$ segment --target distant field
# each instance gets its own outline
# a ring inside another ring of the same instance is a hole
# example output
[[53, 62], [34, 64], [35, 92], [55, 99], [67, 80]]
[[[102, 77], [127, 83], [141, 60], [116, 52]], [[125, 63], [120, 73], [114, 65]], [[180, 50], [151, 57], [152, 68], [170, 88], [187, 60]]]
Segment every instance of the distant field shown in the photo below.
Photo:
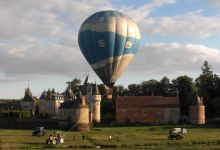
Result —
[[[65, 137], [65, 143], [61, 145], [49, 146], [44, 143], [49, 134], [53, 132], [52, 130], [47, 130], [47, 137], [31, 137], [32, 130], [20, 130], [0, 129], [0, 148], [3, 149], [48, 149], [52, 148], [57, 149], [65, 149], [80, 148], [78, 149], [87, 148], [94, 148], [99, 146], [102, 148], [127, 149], [165, 149], [220, 149], [220, 128], [208, 127], [203, 127], [183, 126], [188, 129], [188, 133], [183, 140], [167, 140], [168, 130], [175, 126], [143, 126], [139, 127], [109, 127], [97, 128], [93, 129], [89, 132], [70, 132], [64, 131]], [[83, 141], [82, 136], [86, 136], [86, 140]], [[113, 136], [110, 141], [109, 136]]]

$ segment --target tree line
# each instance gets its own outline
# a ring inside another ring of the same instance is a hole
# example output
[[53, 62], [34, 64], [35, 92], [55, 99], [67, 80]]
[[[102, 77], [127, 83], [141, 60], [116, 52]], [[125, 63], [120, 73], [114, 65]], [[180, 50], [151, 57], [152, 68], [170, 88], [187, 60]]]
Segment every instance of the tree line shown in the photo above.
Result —
[[[209, 63], [205, 60], [201, 68], [201, 73], [195, 80], [187, 75], [180, 76], [176, 78], [171, 80], [166, 76], [159, 80], [152, 79], [147, 81], [144, 81], [139, 84], [129, 84], [127, 88], [122, 85], [114, 86], [113, 91], [113, 98], [112, 103], [104, 99], [102, 102], [102, 113], [106, 113], [109, 112], [113, 113], [115, 109], [115, 97], [119, 95], [120, 96], [161, 96], [170, 97], [179, 96], [181, 115], [189, 115], [189, 107], [196, 98], [197, 95], [203, 97], [203, 101], [206, 108], [206, 113], [207, 117], [220, 117], [220, 77], [212, 71], [212, 67]], [[81, 83], [80, 79], [76, 78], [69, 84], [73, 91], [79, 91], [79, 84]], [[98, 85], [101, 95], [105, 95], [106, 91], [104, 85], [100, 84], [102, 85]]]

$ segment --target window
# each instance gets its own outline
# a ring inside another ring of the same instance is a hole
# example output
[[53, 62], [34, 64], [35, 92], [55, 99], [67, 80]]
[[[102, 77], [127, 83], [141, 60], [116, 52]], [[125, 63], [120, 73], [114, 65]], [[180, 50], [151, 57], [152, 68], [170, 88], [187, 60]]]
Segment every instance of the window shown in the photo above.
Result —
[[145, 109], [143, 109], [143, 116], [147, 116], [147, 110]]
[[156, 116], [159, 117], [161, 117], [162, 113], [161, 112], [157, 112]]
[[125, 111], [126, 113], [125, 109], [122, 109], [121, 112], [121, 116], [124, 117], [125, 117]]

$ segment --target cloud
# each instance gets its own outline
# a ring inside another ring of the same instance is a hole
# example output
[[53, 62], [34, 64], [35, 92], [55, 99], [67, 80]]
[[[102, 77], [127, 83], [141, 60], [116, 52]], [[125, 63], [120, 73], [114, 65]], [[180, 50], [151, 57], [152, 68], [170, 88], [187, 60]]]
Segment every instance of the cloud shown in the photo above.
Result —
[[78, 0], [74, 1], [68, 0], [63, 1], [57, 0], [46, 0], [32, 1], [22, 0], [16, 3], [12, 0], [6, 1], [0, 1], [0, 18], [1, 16], [0, 25], [0, 29], [1, 37], [8, 38], [16, 38], [28, 34], [40, 36], [55, 36], [61, 34], [61, 32], [67, 31], [74, 28], [78, 28], [82, 21], [91, 14], [99, 10], [112, 9], [113, 7], [110, 2], [106, 0], [100, 1], [96, 0], [92, 1], [86, 0]]
[[167, 36], [175, 36], [190, 37], [204, 39], [204, 38], [208, 38], [215, 35], [219, 36], [220, 34], [220, 20], [219, 16], [203, 16], [201, 10], [197, 11], [179, 15], [178, 15], [171, 17], [168, 16], [159, 18], [158, 19], [152, 18], [148, 19], [142, 24], [141, 25], [142, 31], [143, 31], [147, 34], [155, 35], [157, 34]]
[[[216, 15], [217, 16], [211, 16], [203, 15], [203, 10], [201, 9], [190, 12], [187, 12], [183, 14], [178, 14], [171, 16], [163, 16], [163, 14], [161, 14], [161, 16], [156, 17], [152, 17], [152, 13], [153, 11], [157, 11], [156, 8], [164, 6], [173, 4], [177, 1], [173, 0], [169, 0], [169, 1], [164, 0], [161, 0], [157, 1], [151, 1], [151, 2], [137, 8], [131, 7], [127, 7], [121, 10], [133, 18], [138, 24], [142, 33], [143, 34], [147, 36], [150, 35], [161, 35], [169, 37], [182, 36], [180, 37], [194, 38], [203, 39], [208, 38], [215, 35], [220, 36], [220, 16]], [[215, 6], [220, 6], [220, 2], [217, 0], [210, 0], [212, 4], [217, 5]]]
[[22, 0], [16, 3], [12, 0], [0, 1], [0, 76], [0, 80], [6, 82], [20, 80], [26, 80], [34, 75], [56, 75], [67, 76], [80, 75], [84, 71], [83, 69], [86, 62], [79, 49], [77, 39], [79, 26], [88, 16], [97, 11], [108, 9], [113, 9], [112, 4], [107, 0], [100, 1], [96, 0], [92, 1], [86, 0], [75, 0], [77, 1], [67, 0], [63, 1], [57, 0], [46, 0], [32, 1]]
[[[109, 9], [116, 9], [126, 13], [137, 21], [141, 28], [141, 32], [145, 35], [185, 36], [191, 36], [197, 38], [206, 38], [220, 33], [220, 19], [216, 16], [203, 16], [202, 11], [198, 11], [174, 16], [164, 16], [157, 18], [152, 17], [151, 14], [157, 8], [166, 5], [174, 4], [176, 0], [153, 0], [139, 7], [129, 6], [117, 6], [108, 0], [92, 0], [67, 0], [63, 1], [57, 0], [40, 0], [36, 1], [20, 0], [18, 4], [11, 0], [0, 1], [0, 81], [6, 82], [24, 80], [33, 76], [40, 75], [44, 75], [77, 76], [81, 76], [85, 69], [87, 63], [83, 57], [79, 49], [77, 39], [79, 26], [88, 16], [98, 11]], [[218, 50], [206, 47], [201, 45], [173, 43], [169, 44], [161, 43], [155, 43], [153, 44], [147, 43], [142, 45], [137, 56], [138, 58], [131, 65], [128, 71], [133, 71], [142, 72], [144, 67], [146, 72], [150, 71], [158, 74], [162, 72], [167, 72], [184, 71], [198, 69], [205, 59], [214, 65], [219, 66], [217, 59], [219, 56]]]
[[152, 74], [156, 75], [165, 74], [189, 74], [190, 72], [194, 72], [199, 73], [201, 72], [200, 68], [206, 59], [214, 68], [214, 71], [219, 73], [220, 71], [220, 59], [219, 61], [220, 55], [220, 51], [217, 49], [207, 47], [203, 45], [190, 44], [170, 43], [145, 43], [145, 44], [141, 46], [139, 51], [136, 56], [136, 58], [129, 68], [128, 72], [134, 72], [137, 74]]
[[220, 1], [218, 0], [209, 0], [209, 1], [212, 5], [216, 7], [220, 7]]
[[140, 23], [144, 20], [142, 19], [146, 19], [146, 17], [148, 17], [151, 13], [151, 12], [155, 10], [156, 8], [161, 7], [165, 5], [173, 4], [177, 1], [175, 0], [152, 0], [152, 1], [137, 8], [131, 7], [129, 7], [121, 8], [121, 11], [125, 12], [127, 15], [131, 17], [136, 21]]
[[[32, 1], [22, 0], [15, 4], [13, 0], [8, 0], [6, 1], [0, 1], [0, 57], [0, 80], [5, 81], [26, 80], [34, 75], [55, 75], [53, 74], [64, 76], [80, 75], [80, 72], [84, 72], [84, 65], [87, 63], [83, 57], [79, 49], [77, 39], [79, 26], [87, 17], [95, 12], [108, 9], [117, 9], [118, 6], [112, 5], [111, 1], [105, 0], [100, 1], [96, 0], [92, 1], [88, 0], [74, 0], [76, 1], [68, 0], [63, 1], [57, 0], [46, 0]], [[139, 8], [138, 11], [148, 10], [142, 15], [147, 16], [155, 8], [169, 3], [173, 3], [175, 0], [162, 0], [154, 1], [154, 0], [149, 3]]]
[[[0, 72], [2, 72], [4, 76], [8, 77], [9, 76], [30, 75], [38, 74], [39, 75], [48, 75], [46, 74], [54, 75], [52, 74], [61, 75], [70, 75], [73, 71], [78, 72], [82, 71], [79, 66], [83, 64], [80, 62], [84, 61], [81, 52], [75, 47], [64, 46], [66, 45], [42, 43], [39, 39], [34, 39], [29, 37], [25, 37], [20, 44], [16, 44], [15, 46], [1, 46], [4, 48], [0, 52]], [[74, 42], [76, 43], [75, 38]]]

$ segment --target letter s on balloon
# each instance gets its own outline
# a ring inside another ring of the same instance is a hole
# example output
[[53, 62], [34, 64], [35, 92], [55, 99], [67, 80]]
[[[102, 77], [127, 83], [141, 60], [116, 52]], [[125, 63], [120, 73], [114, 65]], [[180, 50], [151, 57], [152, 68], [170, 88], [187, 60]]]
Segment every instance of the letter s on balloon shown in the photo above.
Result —
[[125, 46], [125, 48], [131, 48], [132, 44], [130, 41], [126, 41]]
[[105, 47], [105, 40], [98, 40], [98, 46], [101, 47]]

